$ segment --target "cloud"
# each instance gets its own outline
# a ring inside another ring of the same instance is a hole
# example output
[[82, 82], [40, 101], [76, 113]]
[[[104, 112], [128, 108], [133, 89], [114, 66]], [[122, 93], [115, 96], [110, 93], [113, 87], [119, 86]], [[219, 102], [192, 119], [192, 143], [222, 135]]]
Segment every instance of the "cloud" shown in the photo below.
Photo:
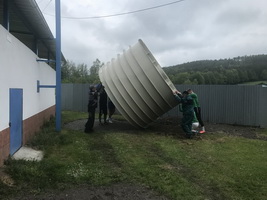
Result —
[[[200, 1], [196, 0], [186, 0], [178, 3], [163, 7], [133, 14], [97, 19], [62, 19], [62, 51], [66, 58], [73, 61], [78, 64], [84, 63], [90, 66], [97, 58], [106, 63], [116, 56], [129, 48], [129, 45], [134, 45], [140, 37], [150, 50], [161, 66], [168, 66], [198, 60], [228, 58], [238, 56], [258, 54], [267, 54], [266, 50], [265, 42], [267, 35], [267, 0], [204, 0]], [[88, 17], [123, 13], [168, 3], [163, 0], [154, 1], [150, 0], [142, 1], [144, 0], [116, 0], [112, 1], [106, 0], [91, 1], [78, 0], [74, 1], [70, 0], [61, 1], [62, 13], [62, 17]], [[49, 14], [54, 14], [54, 5], [51, 3], [43, 12], [45, 17], [53, 32], [54, 32], [54, 19]], [[41, 10], [51, 0], [43, 0], [39, 6]]]

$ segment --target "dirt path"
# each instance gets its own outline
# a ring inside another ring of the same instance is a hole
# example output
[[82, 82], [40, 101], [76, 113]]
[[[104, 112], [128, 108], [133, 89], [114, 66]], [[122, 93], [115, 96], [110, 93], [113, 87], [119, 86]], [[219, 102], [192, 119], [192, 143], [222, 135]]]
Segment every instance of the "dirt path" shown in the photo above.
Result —
[[[217, 124], [205, 122], [206, 132], [214, 134], [227, 134], [229, 135], [243, 137], [251, 139], [258, 139], [267, 141], [267, 137], [261, 136], [257, 133], [260, 132], [260, 128], [243, 126], [232, 125], [222, 124]], [[173, 135], [179, 138], [184, 138], [183, 132], [180, 126], [180, 118], [169, 117], [171, 118], [160, 118], [154, 122], [145, 130], [149, 131], [153, 131], [159, 134], [168, 135]], [[131, 126], [128, 122], [124, 121], [116, 121], [115, 119], [114, 123], [106, 125], [99, 125], [96, 121], [94, 128], [95, 132], [112, 130], [113, 131], [115, 130], [119, 132], [134, 132], [138, 130], [138, 128]], [[86, 119], [82, 119], [66, 124], [65, 128], [82, 131], [87, 120]]]
[[[261, 129], [256, 127], [240, 126], [237, 125], [219, 124], [205, 122], [206, 135], [207, 134], [225, 134], [233, 136], [242, 137], [250, 139], [256, 139], [263, 140], [267, 141], [267, 136], [260, 135], [259, 133]], [[182, 119], [176, 119], [178, 118], [170, 117], [172, 118], [167, 118], [159, 119], [153, 123], [151, 127], [149, 128], [160, 134], [171, 135], [175, 135], [182, 138], [184, 137], [183, 132], [180, 127], [180, 120]]]

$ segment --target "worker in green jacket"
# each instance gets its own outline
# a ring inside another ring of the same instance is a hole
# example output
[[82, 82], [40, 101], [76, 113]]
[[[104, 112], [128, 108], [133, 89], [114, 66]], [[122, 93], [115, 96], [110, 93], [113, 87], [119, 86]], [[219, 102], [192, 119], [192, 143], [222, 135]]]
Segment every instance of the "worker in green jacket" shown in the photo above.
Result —
[[[195, 134], [199, 133], [197, 129], [198, 129], [199, 125], [199, 123], [196, 117], [195, 111], [194, 113], [194, 117], [192, 123], [192, 133], [196, 133]], [[182, 107], [182, 105], [181, 104], [177, 105], [179, 106], [179, 111], [182, 112], [183, 112]]]
[[196, 129], [199, 127], [199, 121], [197, 119], [195, 112], [194, 113], [194, 117], [192, 123], [192, 132], [197, 134], [198, 133], [200, 132]]
[[201, 110], [200, 105], [198, 99], [198, 97], [196, 93], [194, 93], [192, 89], [188, 89], [187, 91], [192, 98], [194, 103], [194, 110], [198, 121], [201, 127], [201, 131], [198, 133], [205, 133], [205, 129], [204, 124], [201, 117]]
[[181, 126], [183, 130], [186, 134], [186, 137], [191, 139], [193, 137], [194, 133], [192, 133], [192, 122], [194, 118], [194, 106], [192, 97], [191, 97], [187, 91], [185, 91], [182, 93], [177, 90], [173, 92], [175, 97], [182, 105], [183, 115], [182, 122]]

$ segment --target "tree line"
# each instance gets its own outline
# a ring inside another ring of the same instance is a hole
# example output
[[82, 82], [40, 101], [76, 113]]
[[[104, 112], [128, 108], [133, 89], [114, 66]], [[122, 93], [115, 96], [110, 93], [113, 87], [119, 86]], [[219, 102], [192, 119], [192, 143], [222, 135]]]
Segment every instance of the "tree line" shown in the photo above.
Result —
[[162, 68], [169, 77], [174, 84], [238, 84], [246, 82], [267, 80], [267, 55], [254, 55], [252, 56], [247, 56], [237, 57], [229, 59], [211, 60], [206, 60], [190, 62], [178, 65]]
[[71, 61], [67, 60], [67, 62], [62, 65], [61, 70], [61, 75], [62, 83], [89, 83], [96, 84], [100, 82], [100, 80], [98, 74], [99, 69], [104, 65], [99, 59], [96, 59], [96, 61], [94, 61], [92, 66], [88, 69], [87, 65], [85, 64], [79, 64], [77, 65]]
[[[245, 56], [226, 59], [214, 60], [206, 60], [190, 62], [173, 66], [166, 67], [162, 68], [174, 84], [208, 84], [206, 85], [214, 84], [238, 84], [246, 82], [257, 81], [267, 81], [267, 55], [254, 55], [252, 56]], [[62, 69], [62, 83], [89, 83], [96, 84], [100, 82], [98, 74], [99, 69], [105, 64], [98, 59], [97, 58], [89, 69], [86, 64], [76, 64], [70, 61], [63, 64]]]

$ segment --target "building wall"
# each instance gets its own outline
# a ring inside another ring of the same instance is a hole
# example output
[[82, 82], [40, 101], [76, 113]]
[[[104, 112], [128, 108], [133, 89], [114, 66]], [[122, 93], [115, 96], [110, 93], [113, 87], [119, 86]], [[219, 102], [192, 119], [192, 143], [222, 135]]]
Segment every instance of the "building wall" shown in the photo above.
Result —
[[9, 129], [8, 127], [7, 129], [0, 131], [0, 166], [4, 165], [3, 164], [5, 158], [6, 159], [9, 155], [10, 145], [9, 146], [10, 142], [10, 138]]
[[25, 144], [33, 137], [36, 132], [40, 131], [40, 129], [44, 123], [44, 122], [48, 121], [54, 116], [55, 112], [55, 106], [53, 106], [51, 107], [46, 109], [41, 112], [37, 113], [37, 114], [32, 116], [28, 118], [23, 121], [23, 144]]
[[[54, 116], [55, 112], [55, 106], [51, 106], [53, 107], [48, 108], [37, 114], [32, 116], [27, 119], [23, 120], [23, 145], [24, 145], [33, 137], [36, 132], [38, 132], [44, 123], [46, 121], [50, 120], [51, 117]], [[10, 147], [10, 128], [3, 129], [5, 130], [0, 131], [0, 166], [4, 165], [4, 160], [9, 157]]]
[[40, 84], [51, 85], [55, 85], [56, 75], [55, 70], [45, 63], [35, 61], [38, 57], [27, 47], [0, 25], [0, 100], [0, 146], [1, 150], [0, 157], [0, 165], [9, 153], [9, 127], [10, 115], [9, 92], [10, 88], [19, 88], [23, 90], [23, 144], [31, 137], [33, 133], [39, 129], [44, 119], [48, 119], [51, 114], [54, 115], [55, 97], [55, 89], [42, 88], [38, 94], [37, 91], [37, 80], [39, 80]]

